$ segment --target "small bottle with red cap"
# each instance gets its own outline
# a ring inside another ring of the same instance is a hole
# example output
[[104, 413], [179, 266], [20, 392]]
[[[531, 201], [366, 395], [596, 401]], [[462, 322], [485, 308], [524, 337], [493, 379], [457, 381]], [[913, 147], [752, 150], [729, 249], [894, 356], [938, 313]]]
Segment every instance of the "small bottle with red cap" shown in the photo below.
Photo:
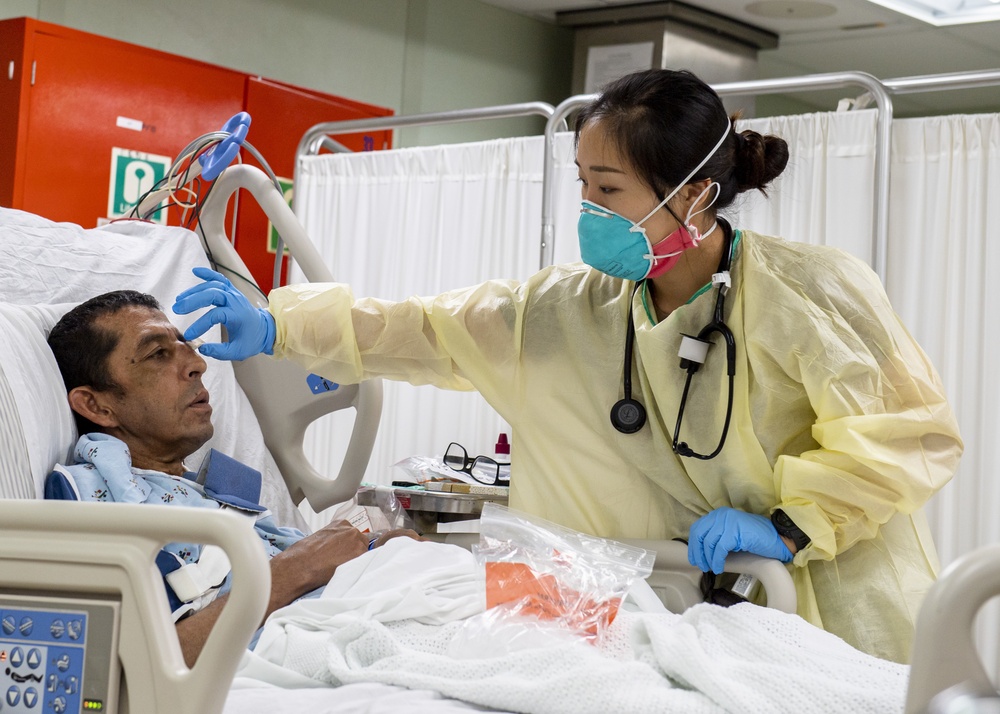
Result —
[[509, 484], [510, 474], [510, 446], [507, 434], [503, 432], [499, 434], [498, 439], [495, 445], [494, 458], [500, 467], [500, 480]]

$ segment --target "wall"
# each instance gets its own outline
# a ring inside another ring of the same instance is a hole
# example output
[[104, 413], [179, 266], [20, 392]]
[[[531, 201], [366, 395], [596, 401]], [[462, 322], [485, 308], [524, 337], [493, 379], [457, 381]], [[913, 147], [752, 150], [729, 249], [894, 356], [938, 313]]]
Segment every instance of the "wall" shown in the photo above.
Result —
[[[173, 0], [170, 4], [154, 0], [1, 0], [0, 18], [26, 16], [394, 109], [399, 115], [540, 100], [555, 104], [569, 96], [572, 61], [572, 31], [470, 0]], [[396, 133], [396, 147], [539, 133], [545, 124], [539, 119], [524, 118], [402, 130]]]

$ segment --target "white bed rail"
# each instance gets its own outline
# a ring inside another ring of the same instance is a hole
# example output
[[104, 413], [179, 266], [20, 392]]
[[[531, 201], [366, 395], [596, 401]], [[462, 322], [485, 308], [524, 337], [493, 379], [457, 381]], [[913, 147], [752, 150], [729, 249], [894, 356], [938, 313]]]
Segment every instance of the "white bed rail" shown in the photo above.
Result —
[[[220, 713], [232, 679], [246, 647], [265, 613], [270, 591], [270, 569], [258, 538], [242, 517], [221, 511], [112, 503], [17, 500], [0, 500], [0, 564], [4, 591], [43, 592], [50, 595], [104, 595], [120, 600], [119, 658], [125, 686], [117, 710], [143, 714], [165, 714], [175, 712]], [[232, 592], [193, 669], [186, 667], [164, 593], [162, 578], [154, 563], [157, 552], [167, 542], [197, 542], [222, 546], [232, 564]]]
[[[679, 611], [704, 600], [699, 584], [703, 572], [689, 564], [687, 544], [677, 541], [634, 539], [622, 539], [623, 543], [653, 551], [656, 555], [653, 574], [648, 578], [654, 590], [661, 590], [660, 595], [670, 611]], [[756, 577], [767, 596], [767, 606], [791, 614], [796, 613], [797, 601], [795, 586], [788, 568], [779, 561], [749, 553], [735, 552], [726, 557], [723, 572], [748, 575]]]
[[985, 603], [1000, 594], [1000, 544], [993, 544], [976, 550], [954, 561], [941, 575], [924, 600], [918, 617], [914, 641], [910, 678], [905, 714], [921, 714], [925, 712], [986, 712], [985, 708], [976, 708], [973, 702], [967, 702], [964, 707], [946, 708], [931, 708], [932, 700], [949, 690], [958, 691], [969, 699], [997, 697], [997, 687], [986, 672], [974, 641], [975, 618]]
[[[328, 385], [328, 391], [314, 393], [307, 382], [308, 373], [293, 362], [260, 355], [233, 364], [237, 378], [248, 398], [260, 423], [266, 445], [279, 468], [294, 503], [306, 498], [316, 512], [354, 497], [367, 468], [381, 415], [383, 385], [376, 379], [356, 385]], [[232, 194], [241, 188], [249, 191], [282, 236], [311, 282], [333, 282], [332, 275], [294, 214], [266, 174], [255, 167], [242, 164], [228, 168], [218, 179], [202, 210], [200, 221], [211, 254], [222, 272], [256, 305], [266, 307], [267, 301], [251, 280], [249, 272], [226, 236], [225, 223], [226, 208]], [[336, 479], [331, 479], [316, 470], [305, 455], [303, 444], [308, 426], [322, 415], [350, 407], [356, 410], [353, 432]]]

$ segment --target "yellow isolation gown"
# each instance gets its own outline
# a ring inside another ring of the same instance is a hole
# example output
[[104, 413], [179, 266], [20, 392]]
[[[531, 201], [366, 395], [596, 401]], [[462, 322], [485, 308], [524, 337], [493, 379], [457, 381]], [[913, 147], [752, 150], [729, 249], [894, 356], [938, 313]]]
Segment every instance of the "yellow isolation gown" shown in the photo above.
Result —
[[[657, 325], [635, 285], [579, 264], [546, 268], [524, 282], [490, 281], [474, 287], [396, 303], [371, 299], [355, 300], [346, 284], [304, 284], [274, 290], [268, 303], [277, 325], [275, 352], [342, 384], [378, 377], [480, 392], [513, 428], [511, 506], [590, 534], [615, 538], [685, 539], [693, 521], [716, 508], [727, 506], [766, 516], [780, 506], [813, 541], [795, 556], [792, 567], [801, 616], [870, 654], [900, 662], [908, 660], [916, 613], [939, 565], [921, 507], [954, 474], [962, 449], [957, 425], [934, 367], [894, 313], [876, 276], [859, 260], [832, 248], [803, 245], [740, 231], [724, 318], [736, 337], [737, 364], [732, 422], [722, 454], [709, 461], [678, 457], [670, 448], [685, 376], [677, 356], [682, 333], [695, 335], [711, 320], [717, 291], [707, 289]], [[725, 419], [728, 384], [721, 338], [692, 382], [680, 438], [701, 454], [715, 450]], [[624, 345], [630, 297], [636, 331], [632, 394], [647, 407], [648, 423], [636, 434], [620, 434], [609, 422], [610, 407], [621, 398]]]

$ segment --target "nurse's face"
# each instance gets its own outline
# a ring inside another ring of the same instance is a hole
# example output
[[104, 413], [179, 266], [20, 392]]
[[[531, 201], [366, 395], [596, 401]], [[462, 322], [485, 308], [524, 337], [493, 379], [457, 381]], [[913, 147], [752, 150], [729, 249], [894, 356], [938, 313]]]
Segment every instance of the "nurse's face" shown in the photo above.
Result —
[[[653, 189], [642, 181], [627, 159], [620, 153], [614, 140], [605, 131], [600, 120], [589, 122], [581, 131], [577, 149], [576, 162], [578, 166], [582, 198], [614, 212], [634, 222], [640, 222], [660, 201]], [[650, 239], [654, 244], [676, 230], [679, 224], [665, 208], [658, 211], [643, 224]]]

